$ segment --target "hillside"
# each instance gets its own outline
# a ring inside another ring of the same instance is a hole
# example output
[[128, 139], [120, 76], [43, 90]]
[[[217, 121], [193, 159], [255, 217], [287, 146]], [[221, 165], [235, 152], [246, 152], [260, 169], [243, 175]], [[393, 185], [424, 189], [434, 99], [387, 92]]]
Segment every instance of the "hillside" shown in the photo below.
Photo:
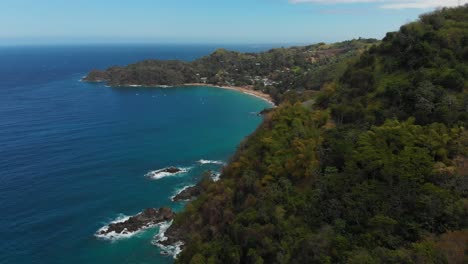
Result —
[[322, 43], [308, 46], [274, 49], [260, 53], [242, 53], [220, 49], [209, 55], [191, 62], [175, 61], [147, 60], [123, 67], [116, 66], [103, 71], [97, 70], [91, 71], [84, 80], [92, 82], [104, 81], [113, 86], [144, 85], [142, 86], [180, 85], [188, 83], [203, 83], [224, 86], [245, 86], [268, 93], [278, 102], [283, 101], [283, 95], [289, 90], [299, 91], [308, 90], [318, 90], [323, 83], [333, 80], [342, 75], [345, 69], [346, 62], [356, 57], [378, 41], [371, 39], [360, 39], [332, 44], [326, 44]]
[[[181, 240], [185, 242], [185, 249], [176, 260], [180, 263], [466, 263], [468, 246], [468, 134], [466, 130], [468, 105], [468, 6], [445, 9], [421, 16], [420, 20], [403, 26], [398, 32], [389, 33], [379, 45], [371, 49], [346, 67], [341, 78], [327, 82], [313, 99], [299, 98], [308, 103], [284, 103], [268, 114], [260, 128], [241, 145], [229, 165], [224, 169], [220, 181], [205, 183], [204, 192], [179, 215], [166, 233], [170, 241]], [[236, 54], [223, 51], [218, 52], [195, 63], [206, 65], [203, 61]], [[296, 60], [286, 67], [294, 69]], [[270, 69], [279, 68], [273, 62]], [[274, 55], [274, 51], [261, 56]]]
[[[418, 124], [428, 124], [434, 122], [438, 122], [450, 125], [460, 122], [467, 122], [468, 98], [465, 92], [468, 69], [466, 62], [468, 58], [468, 14], [465, 8], [447, 10], [421, 16], [420, 21], [402, 26], [399, 32], [388, 33], [384, 39], [382, 45], [374, 47], [364, 54], [359, 61], [348, 68], [340, 81], [340, 89], [331, 97], [330, 104], [336, 122], [347, 124], [382, 124], [387, 118], [395, 118], [403, 120], [413, 116]], [[322, 102], [324, 106], [328, 106], [327, 102]]]

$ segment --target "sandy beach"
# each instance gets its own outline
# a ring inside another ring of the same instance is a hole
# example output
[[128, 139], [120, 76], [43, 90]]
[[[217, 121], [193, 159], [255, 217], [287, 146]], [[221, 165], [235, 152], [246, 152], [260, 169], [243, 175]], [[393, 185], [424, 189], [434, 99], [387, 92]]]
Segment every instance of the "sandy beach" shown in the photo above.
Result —
[[[181, 87], [200, 86], [216, 88], [226, 89], [238, 91], [261, 99], [266, 101], [272, 105], [272, 106], [276, 107], [276, 105], [270, 95], [262, 92], [261, 91], [257, 91], [252, 89], [252, 86], [245, 86], [241, 87], [235, 86], [226, 86], [209, 84], [201, 83], [184, 83], [186, 84], [178, 85], [141, 85], [135, 84], [127, 85], [123, 85], [120, 87], [155, 87], [162, 88]], [[84, 81], [83, 77], [80, 81]]]
[[237, 91], [253, 96], [257, 97], [266, 101], [271, 104], [271, 105], [276, 106], [276, 105], [270, 95], [267, 94], [260, 91], [253, 90], [252, 88], [247, 86], [243, 87], [231, 86], [221, 86], [209, 84], [199, 83], [187, 83], [182, 86], [188, 86], [186, 87], [193, 86], [201, 86], [217, 88], [233, 90]]

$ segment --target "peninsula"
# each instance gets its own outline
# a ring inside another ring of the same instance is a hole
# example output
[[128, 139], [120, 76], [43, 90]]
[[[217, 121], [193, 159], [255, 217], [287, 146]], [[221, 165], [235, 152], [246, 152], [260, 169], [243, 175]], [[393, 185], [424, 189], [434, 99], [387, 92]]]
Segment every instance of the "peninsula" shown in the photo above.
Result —
[[[202, 86], [210, 86], [237, 90], [246, 93], [277, 103], [296, 95], [297, 91], [308, 91], [319, 90], [322, 84], [332, 80], [344, 73], [346, 62], [353, 59], [379, 41], [373, 39], [359, 39], [330, 44], [321, 43], [302, 47], [280, 48], [258, 53], [243, 53], [219, 49], [209, 55], [191, 62], [179, 61], [147, 60], [135, 63], [124, 67], [118, 66], [111, 67], [105, 70], [93, 70], [82, 80], [90, 82], [105, 82], [110, 86], [133, 87], [141, 87]], [[287, 93], [293, 89], [295, 93]]]

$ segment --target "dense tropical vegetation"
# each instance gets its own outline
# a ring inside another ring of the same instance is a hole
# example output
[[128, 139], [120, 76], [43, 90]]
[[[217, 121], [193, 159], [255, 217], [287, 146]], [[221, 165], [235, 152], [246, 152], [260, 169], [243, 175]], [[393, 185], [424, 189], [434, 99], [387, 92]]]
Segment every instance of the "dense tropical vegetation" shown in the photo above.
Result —
[[[205, 182], [204, 192], [194, 201], [188, 204], [184, 212], [178, 215], [166, 234], [184, 239], [186, 246], [176, 262], [181, 263], [454, 263], [468, 263], [468, 133], [465, 129], [468, 119], [468, 6], [445, 9], [421, 16], [419, 21], [402, 26], [398, 32], [388, 33], [382, 42], [348, 64], [341, 77], [322, 80], [321, 90], [311, 98], [296, 90], [293, 101], [284, 96], [284, 102], [279, 107], [267, 114], [261, 127], [242, 144], [218, 182]], [[289, 67], [294, 70], [296, 60]], [[297, 79], [296, 85], [305, 83]]]
[[104, 71], [94, 70], [84, 79], [88, 81], [106, 81], [109, 85], [116, 86], [141, 85], [146, 86], [169, 85], [179, 85], [189, 83], [203, 83], [215, 85], [244, 86], [260, 90], [271, 95], [278, 102], [283, 101], [288, 90], [296, 91], [313, 90], [319, 90], [323, 82], [331, 81], [342, 75], [346, 68], [346, 63], [360, 54], [378, 41], [371, 39], [359, 39], [333, 44], [327, 44], [323, 43], [301, 47], [297, 47], [273, 49], [263, 53], [242, 53], [220, 49], [209, 55], [191, 62], [175, 61], [147, 60], [123, 67], [115, 66]]

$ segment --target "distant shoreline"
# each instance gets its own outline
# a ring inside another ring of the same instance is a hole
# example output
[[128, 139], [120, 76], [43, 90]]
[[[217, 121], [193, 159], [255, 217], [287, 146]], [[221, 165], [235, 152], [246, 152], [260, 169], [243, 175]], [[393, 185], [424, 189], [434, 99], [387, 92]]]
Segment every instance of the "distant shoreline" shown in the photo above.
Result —
[[[238, 91], [248, 95], [256, 97], [261, 99], [267, 102], [273, 106], [273, 108], [277, 106], [270, 95], [262, 92], [254, 90], [247, 86], [242, 87], [236, 86], [226, 86], [210, 84], [200, 83], [187, 83], [179, 85], [137, 85], [135, 84], [129, 85], [109, 86], [112, 87], [147, 87], [164, 88], [187, 87], [208, 87], [225, 89]], [[87, 81], [84, 76], [80, 81], [83, 81], [93, 83], [99, 83], [106, 82], [105, 80], [99, 81]]]

